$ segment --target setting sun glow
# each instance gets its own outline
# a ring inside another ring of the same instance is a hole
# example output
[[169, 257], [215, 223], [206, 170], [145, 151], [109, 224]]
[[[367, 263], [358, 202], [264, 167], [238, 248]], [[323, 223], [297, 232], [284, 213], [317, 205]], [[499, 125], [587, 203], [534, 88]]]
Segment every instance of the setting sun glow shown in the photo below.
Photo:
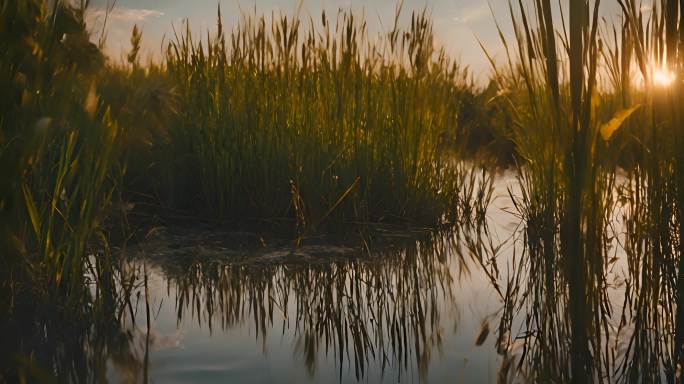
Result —
[[653, 84], [660, 87], [667, 87], [671, 86], [674, 82], [676, 78], [675, 74], [667, 68], [663, 67], [664, 68], [657, 68], [653, 70], [652, 74]]

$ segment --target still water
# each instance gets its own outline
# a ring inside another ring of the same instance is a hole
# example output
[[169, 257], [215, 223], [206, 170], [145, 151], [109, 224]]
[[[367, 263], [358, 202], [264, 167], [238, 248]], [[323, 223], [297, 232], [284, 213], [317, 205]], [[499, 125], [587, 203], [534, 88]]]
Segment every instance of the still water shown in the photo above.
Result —
[[[483, 383], [566, 382], [571, 376], [573, 335], [568, 304], [569, 290], [553, 227], [548, 244], [542, 242], [545, 228], [522, 214], [510, 196], [521, 196], [520, 183], [510, 172], [498, 176], [485, 219], [466, 221], [453, 230], [441, 233], [388, 231], [363, 242], [311, 237], [296, 247], [291, 240], [263, 239], [252, 233], [223, 232], [212, 228], [157, 227], [144, 238], [118, 252], [126, 257], [109, 260], [92, 257], [89, 268], [102, 260], [119, 264], [113, 277], [103, 275], [91, 285], [93, 300], [81, 314], [64, 314], [56, 307], [43, 308], [15, 330], [3, 332], [3, 344], [18, 346], [12, 360], [0, 364], [19, 364], [36, 379], [58, 376], [60, 382], [161, 383], [376, 383], [380, 382]], [[590, 295], [592, 321], [587, 343], [592, 359], [590, 370], [594, 382], [669, 382], [673, 379], [674, 311], [678, 297], [672, 289], [661, 289], [667, 278], [647, 275], [653, 260], [645, 239], [631, 232], [640, 225], [638, 209], [618, 192], [630, 182], [622, 178], [609, 200], [614, 201], [601, 234], [600, 269]]]
[[123, 324], [132, 339], [124, 359], [114, 353], [107, 360], [105, 378], [111, 382], [151, 381], [161, 383], [192, 383], [411, 382], [451, 383], [497, 382], [504, 360], [496, 335], [503, 303], [501, 288], [494, 285], [496, 271], [491, 262], [492, 255], [502, 267], [514, 252], [511, 239], [519, 220], [508, 212], [507, 188], [515, 183], [505, 177], [497, 182], [494, 201], [489, 209], [487, 233], [474, 234], [475, 229], [423, 236], [395, 235], [357, 247], [311, 241], [297, 248], [288, 243], [264, 246], [249, 234], [223, 234], [218, 232], [161, 228], [127, 252], [135, 254], [135, 267], [147, 275], [147, 301], [144, 293], [133, 304], [134, 316]]

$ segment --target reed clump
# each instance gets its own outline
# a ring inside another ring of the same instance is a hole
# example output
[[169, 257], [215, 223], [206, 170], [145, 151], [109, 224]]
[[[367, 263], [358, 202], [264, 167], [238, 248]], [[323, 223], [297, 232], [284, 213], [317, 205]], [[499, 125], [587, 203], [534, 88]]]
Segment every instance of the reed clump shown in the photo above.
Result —
[[[512, 49], [504, 42], [509, 61], [506, 69], [495, 68], [495, 78], [502, 88], [500, 102], [507, 107], [514, 123], [507, 130], [522, 160], [519, 172], [521, 196], [511, 196], [525, 224], [525, 253], [511, 282], [517, 284], [527, 278], [527, 288], [513, 287], [506, 311], [526, 304], [526, 370], [536, 381], [613, 382], [681, 382], [684, 311], [684, 285], [682, 256], [683, 159], [681, 150], [684, 139], [681, 116], [682, 68], [682, 11], [680, 2], [664, 0], [644, 9], [639, 1], [619, 1], [623, 20], [602, 30], [599, 26], [599, 2], [573, 1], [561, 6], [561, 23], [555, 21], [549, 0], [536, 2], [531, 13], [521, 4], [511, 10], [517, 46]], [[616, 313], [607, 289], [624, 287], [622, 313]], [[615, 273], [616, 263], [625, 263], [625, 276]]]
[[[110, 321], [118, 325], [115, 309], [122, 295], [117, 291], [114, 274], [117, 264], [104, 253], [88, 260], [109, 210], [112, 195], [119, 182], [118, 165], [121, 129], [107, 107], [100, 100], [96, 81], [105, 68], [105, 59], [98, 47], [91, 43], [83, 18], [85, 3], [77, 6], [57, 1], [26, 0], [22, 1], [0, 1], [0, 83], [3, 90], [0, 95], [0, 172], [4, 180], [0, 184], [0, 327], [4, 335], [0, 352], [0, 381], [41, 380], [55, 376], [65, 381], [79, 379], [61, 371], [65, 362], [41, 361], [43, 350], [59, 351], [62, 346], [53, 344], [53, 338], [75, 343], [83, 342], [82, 331], [93, 321]], [[61, 356], [72, 365], [83, 356]], [[81, 336], [71, 339], [67, 335], [72, 331]], [[54, 371], [42, 372], [39, 368], [53, 367]], [[90, 290], [92, 282], [97, 282], [97, 289]]]
[[526, 346], [530, 349], [525, 360], [535, 381], [556, 380], [581, 383], [610, 377], [613, 357], [608, 351], [606, 333], [611, 311], [607, 304], [605, 288], [611, 244], [608, 230], [612, 211], [617, 148], [609, 141], [612, 135], [633, 113], [635, 109], [616, 106], [616, 91], [599, 88], [599, 74], [605, 69], [604, 50], [599, 30], [599, 2], [573, 1], [561, 5], [561, 19], [556, 21], [551, 1], [536, 1], [529, 9], [520, 2], [516, 8], [511, 1], [510, 12], [514, 28], [515, 45], [503, 41], [508, 60], [507, 67], [494, 66], [495, 79], [501, 87], [500, 103], [509, 111], [512, 121], [508, 132], [521, 158], [518, 171], [521, 194], [512, 198], [525, 226], [524, 239], [525, 254], [520, 260], [519, 273], [527, 277], [527, 288], [520, 290], [520, 306], [528, 305]]
[[344, 10], [332, 20], [323, 12], [319, 28], [314, 21], [280, 15], [267, 22], [266, 18], [246, 15], [232, 32], [224, 31], [219, 12], [218, 33], [201, 41], [193, 39], [189, 26], [168, 47], [165, 67], [178, 86], [180, 119], [168, 129], [173, 144], [167, 148], [175, 159], [164, 166], [168, 203], [175, 208], [198, 208], [206, 214], [229, 220], [252, 219], [294, 221], [300, 232], [358, 222], [381, 222], [437, 225], [456, 222], [466, 202], [462, 193], [467, 173], [459, 163], [456, 148], [440, 145], [447, 137], [460, 137], [459, 116], [461, 95], [472, 87], [467, 72], [435, 46], [431, 22], [426, 12], [412, 14], [410, 26], [404, 31], [396, 20], [393, 30], [374, 39], [369, 38], [365, 21]]
[[116, 159], [120, 129], [105, 106], [100, 103], [94, 80], [105, 61], [98, 48], [90, 43], [82, 17], [82, 10], [56, 2], [51, 10], [41, 1], [3, 3], [0, 12], [2, 23], [0, 43], [5, 54], [0, 60], [4, 89], [1, 104], [0, 164], [6, 177], [1, 197], [3, 236], [3, 273], [12, 273], [23, 265], [34, 272], [42, 271], [58, 291], [74, 296], [82, 288], [83, 258], [94, 230], [103, 219], [114, 187], [113, 170]]
[[[648, 10], [633, 0], [619, 1], [625, 20], [623, 31], [623, 51], [638, 75], [639, 83], [625, 89], [623, 93], [635, 103], [643, 105], [638, 115], [638, 120], [630, 128], [635, 141], [644, 149], [638, 166], [631, 168], [628, 175], [630, 188], [626, 193], [630, 209], [627, 215], [626, 251], [630, 260], [630, 305], [636, 312], [631, 321], [635, 329], [621, 371], [628, 380], [681, 382], [684, 336], [682, 329], [684, 322], [684, 265], [682, 257], [684, 246], [682, 241], [684, 212], [684, 159], [682, 152], [684, 141], [684, 128], [681, 116], [683, 84], [682, 37], [682, 11], [680, 2], [668, 1], [655, 2]], [[622, 72], [630, 73], [628, 66]]]

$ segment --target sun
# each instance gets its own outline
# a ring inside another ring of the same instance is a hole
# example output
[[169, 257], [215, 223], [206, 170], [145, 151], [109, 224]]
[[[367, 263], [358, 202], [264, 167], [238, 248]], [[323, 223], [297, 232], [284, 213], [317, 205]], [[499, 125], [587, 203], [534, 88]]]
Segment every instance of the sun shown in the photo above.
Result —
[[676, 75], [666, 67], [662, 67], [658, 68], [654, 68], [652, 73], [653, 85], [660, 87], [669, 87], [673, 84], [676, 79]]

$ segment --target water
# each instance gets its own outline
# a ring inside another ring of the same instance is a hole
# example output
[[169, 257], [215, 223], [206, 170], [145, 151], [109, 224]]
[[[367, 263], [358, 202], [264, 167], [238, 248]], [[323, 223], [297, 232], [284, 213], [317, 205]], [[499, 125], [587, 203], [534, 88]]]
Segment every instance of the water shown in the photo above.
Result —
[[[144, 240], [126, 248], [122, 272], [115, 279], [119, 291], [109, 304], [101, 298], [80, 321], [54, 315], [49, 308], [18, 336], [24, 349], [34, 354], [17, 359], [38, 376], [46, 366], [63, 381], [124, 383], [133, 382], [181, 383], [404, 382], [456, 383], [545, 381], [543, 376], [567, 378], [569, 367], [568, 317], [562, 292], [549, 298], [539, 276], [529, 276], [531, 259], [523, 225], [509, 197], [520, 195], [519, 184], [509, 172], [496, 178], [494, 200], [488, 209], [486, 223], [465, 225], [445, 233], [389, 233], [365, 244], [330, 238], [309, 239], [296, 248], [290, 240], [263, 239], [252, 233], [223, 232], [209, 228], [153, 228]], [[638, 299], [650, 295], [650, 291], [637, 289], [639, 269], [629, 264], [623, 247], [628, 205], [616, 204], [605, 236], [609, 237], [601, 327], [591, 345], [601, 346], [596, 373], [605, 382], [661, 381], [667, 360], [660, 356], [673, 349], [667, 297], [657, 306]], [[551, 271], [558, 282], [563, 279], [561, 271]], [[564, 284], [556, 282], [553, 289], [563, 290]]]
[[[249, 235], [190, 230], [166, 229], [157, 232], [147, 241], [129, 250], [136, 255], [136, 269], [147, 271], [150, 321], [148, 340], [145, 296], [135, 304], [135, 321], [123, 324], [132, 336], [133, 351], [128, 359], [107, 358], [106, 377], [110, 382], [142, 381], [146, 376], [153, 382], [175, 383], [354, 382], [496, 382], [503, 360], [497, 352], [497, 317], [502, 307], [502, 299], [490, 281], [485, 254], [471, 255], [464, 233], [433, 235], [417, 240], [402, 236], [364, 247], [312, 243], [295, 249], [290, 243], [257, 248], [248, 244], [258, 242]], [[490, 209], [488, 235], [502, 244], [516, 227], [517, 219], [504, 211], [507, 199], [499, 198]], [[510, 180], [505, 178], [497, 183], [497, 194], [504, 197]], [[505, 265], [505, 253], [512, 250], [503, 249], [496, 259]]]

